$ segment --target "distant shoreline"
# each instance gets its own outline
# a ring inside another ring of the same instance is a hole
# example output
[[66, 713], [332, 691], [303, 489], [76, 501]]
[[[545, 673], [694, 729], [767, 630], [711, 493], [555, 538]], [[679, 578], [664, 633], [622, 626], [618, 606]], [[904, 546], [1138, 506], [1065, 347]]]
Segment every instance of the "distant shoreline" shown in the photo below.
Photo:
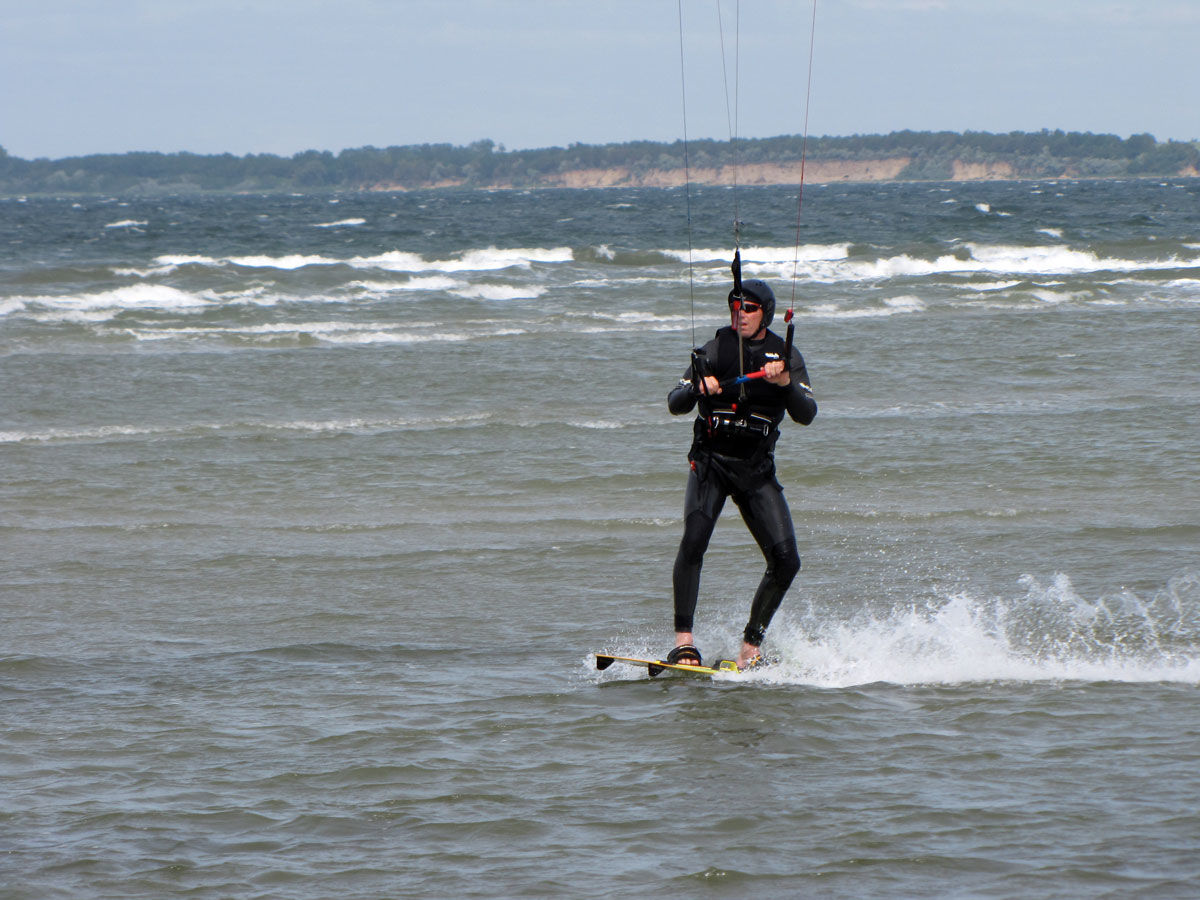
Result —
[[[800, 163], [776, 163], [684, 169], [680, 168], [636, 172], [624, 167], [581, 169], [552, 174], [521, 184], [503, 181], [480, 185], [449, 179], [414, 187], [385, 182], [372, 185], [366, 190], [381, 192], [460, 188], [487, 190], [540, 189], [593, 189], [642, 187], [675, 188], [686, 184], [716, 186], [788, 186], [802, 183]], [[929, 179], [901, 177], [901, 172], [913, 162], [909, 156], [889, 159], [850, 161], [808, 160], [803, 169], [803, 182], [810, 184], [851, 183], [911, 183], [929, 181], [966, 182], [1065, 179], [1125, 179], [1139, 177], [1200, 177], [1200, 170], [1189, 165], [1174, 174], [1134, 175], [1127, 174], [1099, 175], [1084, 174], [1067, 167], [1060, 174], [1035, 176], [1017, 173], [1009, 162], [979, 163], [953, 160], [950, 177]]]
[[462, 147], [443, 144], [303, 152], [292, 156], [173, 153], [132, 153], [31, 160], [10, 157], [0, 146], [0, 196], [118, 194], [130, 196], [154, 196], [196, 193], [338, 193], [451, 189], [512, 190], [567, 188], [678, 187], [684, 185], [782, 185], [835, 183], [943, 182], [1200, 176], [1200, 142], [1158, 141], [1148, 133], [1120, 139], [1117, 135], [1044, 131], [1035, 133], [914, 132], [805, 139], [796, 135], [732, 141], [698, 140], [667, 143], [648, 141], [510, 151], [486, 139]]

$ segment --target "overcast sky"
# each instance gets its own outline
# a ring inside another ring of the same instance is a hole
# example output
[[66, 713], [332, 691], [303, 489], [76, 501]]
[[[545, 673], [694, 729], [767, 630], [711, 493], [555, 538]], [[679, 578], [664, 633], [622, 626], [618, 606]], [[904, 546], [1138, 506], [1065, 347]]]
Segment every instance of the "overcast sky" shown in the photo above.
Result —
[[[510, 149], [638, 140], [675, 140], [685, 136], [677, 0], [0, 0], [0, 143], [13, 157], [36, 158], [144, 150], [283, 154], [354, 147], [494, 140]], [[1160, 139], [1200, 139], [1200, 0], [818, 0], [809, 131], [815, 136], [919, 130], [1034, 131], [1049, 128], [1121, 134], [1148, 132]], [[717, 10], [725, 26], [725, 56], [732, 93], [737, 50], [737, 133], [741, 137], [802, 133], [812, 0], [741, 0], [740, 18], [733, 0], [683, 0], [687, 137], [729, 138]]]

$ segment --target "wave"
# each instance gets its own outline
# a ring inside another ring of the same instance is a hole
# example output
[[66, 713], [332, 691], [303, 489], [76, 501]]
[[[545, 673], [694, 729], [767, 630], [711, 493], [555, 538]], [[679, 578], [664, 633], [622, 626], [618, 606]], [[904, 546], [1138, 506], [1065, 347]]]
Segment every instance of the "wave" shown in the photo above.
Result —
[[34, 320], [57, 322], [90, 322], [103, 321], [122, 311], [128, 310], [195, 311], [221, 303], [221, 297], [210, 291], [192, 292], [161, 284], [142, 283], [91, 293], [56, 296], [21, 296], [9, 298], [0, 309], [0, 315], [26, 311]]
[[543, 295], [548, 290], [545, 286], [518, 285], [476, 284], [464, 288], [452, 289], [448, 292], [464, 299], [499, 300], [516, 300], [535, 299]]
[[812, 622], [780, 629], [773, 642], [782, 656], [780, 665], [753, 677], [766, 681], [799, 682], [835, 687], [881, 682], [909, 684], [945, 684], [986, 681], [1070, 681], [1179, 682], [1200, 685], [1200, 572], [1180, 575], [1153, 597], [1144, 599], [1129, 591], [1093, 600], [1082, 597], [1061, 572], [1045, 585], [1031, 575], [1022, 577], [1023, 597], [983, 599], [960, 593], [939, 601], [899, 608], [884, 616], [865, 616], [847, 623]]
[[261, 339], [276, 342], [282, 337], [297, 341], [305, 339], [332, 344], [384, 344], [455, 343], [524, 334], [527, 330], [516, 327], [502, 327], [482, 328], [471, 332], [430, 330], [391, 323], [372, 322], [356, 323], [340, 321], [317, 322], [282, 322], [240, 326], [207, 326], [140, 328], [122, 328], [120, 332], [140, 341], [155, 341], [200, 338], [251, 341]]
[[53, 428], [24, 431], [0, 431], [0, 444], [40, 443], [105, 440], [113, 438], [141, 437], [169, 433], [177, 430], [169, 427], [113, 425], [78, 428]]
[[181, 254], [157, 256], [152, 266], [145, 267], [127, 266], [113, 266], [108, 270], [114, 275], [126, 277], [150, 278], [173, 273], [181, 267], [189, 265], [204, 266], [218, 265], [218, 261], [213, 258], [205, 256]]
[[[652, 257], [628, 265], [597, 262], [566, 247], [486, 248], [434, 259], [398, 249], [377, 255], [340, 258], [313, 254], [212, 256], [164, 253], [147, 266], [108, 266], [84, 280], [73, 272], [67, 284], [93, 283], [105, 271], [136, 282], [106, 289], [56, 295], [29, 294], [0, 298], [0, 319], [18, 314], [42, 323], [98, 323], [128, 312], [192, 313], [237, 305], [350, 304], [382, 300], [395, 295], [426, 293], [472, 301], [501, 302], [535, 300], [548, 294], [629, 292], [655, 296], [676, 290], [686, 280], [663, 262], [686, 259], [686, 251], [644, 251]], [[933, 257], [838, 243], [803, 245], [797, 276], [801, 285], [887, 287], [890, 281], [903, 285], [889, 300], [863, 294], [853, 300], [813, 298], [813, 305], [800, 304], [800, 314], [820, 318], [873, 318], [918, 313], [938, 304], [1000, 305], [1009, 309], [1037, 309], [1065, 304], [1126, 306], [1132, 303], [1195, 303], [1200, 297], [1200, 258], [1183, 249], [1158, 258], [1135, 259], [1067, 246], [963, 243]], [[792, 280], [793, 247], [753, 247], [745, 249], [744, 273], [785, 282]], [[694, 270], [691, 280], [700, 288], [728, 285], [728, 251], [701, 249], [696, 256], [708, 260]], [[645, 318], [647, 326], [670, 331], [682, 326], [679, 319]], [[622, 317], [605, 320], [622, 327], [637, 321]], [[397, 340], [382, 333], [377, 341]], [[552, 267], [531, 272], [534, 265]], [[947, 295], [947, 286], [960, 296]]]
[[[775, 622], [766, 649], [776, 660], [764, 670], [730, 677], [746, 682], [811, 685], [827, 688], [845, 688], [869, 684], [944, 685], [1002, 681], [1029, 682], [1086, 681], [1200, 683], [1200, 572], [1188, 572], [1170, 581], [1161, 591], [1146, 599], [1128, 591], [1090, 601], [1079, 595], [1066, 575], [1059, 573], [1047, 585], [1028, 575], [1021, 578], [1024, 596], [983, 599], [962, 592], [939, 599], [900, 606], [885, 614], [867, 614], [841, 621], [819, 612]], [[631, 670], [593, 678], [645, 677]], [[650, 649], [642, 646], [624, 651], [636, 656]]]
[[[414, 277], [403, 282], [355, 281], [335, 288], [333, 293], [319, 293], [307, 296], [279, 292], [264, 284], [251, 285], [242, 290], [219, 293], [209, 289], [193, 291], [147, 281], [96, 292], [60, 295], [22, 295], [0, 299], [0, 319], [17, 314], [43, 324], [97, 324], [114, 320], [123, 313], [180, 313], [189, 315], [211, 309], [245, 306], [270, 307], [285, 304], [348, 304], [404, 292], [442, 292], [462, 299], [492, 301], [532, 300], [544, 295], [549, 289], [546, 285], [525, 283], [511, 284], [472, 283], [464, 280], [435, 275]], [[278, 331], [305, 331], [307, 324], [279, 323]], [[157, 338], [188, 334], [189, 329], [166, 329], [158, 334]], [[214, 332], [255, 331], [251, 328], [200, 329]], [[136, 332], [138, 337], [150, 337], [146, 329]]]
[[960, 288], [978, 293], [986, 293], [1004, 291], [1021, 285], [1025, 282], [1022, 280], [1005, 280], [1003, 281], [975, 282], [963, 283]]
[[[570, 263], [575, 257], [570, 247], [534, 248], [489, 248], [469, 249], [444, 259], [427, 259], [419, 253], [397, 250], [372, 255], [341, 258], [312, 254], [290, 254], [279, 256], [261, 254], [218, 257], [199, 255], [159, 255], [154, 261], [156, 268], [145, 271], [156, 273], [172, 271], [182, 266], [220, 267], [233, 266], [248, 268], [291, 271], [303, 268], [345, 265], [357, 269], [377, 269], [394, 272], [443, 272], [494, 271], [513, 267], [528, 268], [534, 264]], [[330, 226], [349, 224], [352, 220], [326, 224]]]
[[351, 282], [348, 286], [366, 291], [370, 293], [383, 294], [394, 292], [415, 291], [447, 291], [461, 288], [467, 284], [463, 281], [445, 276], [434, 275], [413, 277], [403, 282], [381, 281], [359, 281]]
[[434, 275], [413, 277], [404, 282], [358, 281], [350, 283], [350, 287], [360, 289], [378, 297], [396, 292], [427, 291], [432, 292], [441, 291], [464, 299], [501, 301], [535, 299], [545, 294], [549, 288], [543, 285], [521, 284], [475, 284], [446, 276]]
[[313, 436], [354, 433], [378, 433], [398, 430], [427, 432], [443, 429], [470, 429], [497, 424], [520, 427], [541, 426], [589, 431], [614, 431], [661, 424], [660, 419], [634, 416], [620, 420], [586, 419], [563, 420], [536, 414], [515, 416], [508, 409], [501, 411], [466, 412], [456, 414], [288, 420], [279, 421], [246, 419], [168, 424], [116, 424], [5, 430], [0, 432], [0, 444], [27, 444], [96, 443], [150, 440], [191, 440], [215, 435], [252, 437], [282, 432]]
[[17, 297], [11, 297], [0, 300], [0, 317], [24, 310], [27, 305], [27, 298]]
[[1075, 276], [1108, 272], [1143, 272], [1176, 270], [1200, 266], [1200, 260], [1183, 260], [1176, 258], [1161, 260], [1135, 260], [1100, 256], [1091, 251], [1073, 249], [1064, 245], [1041, 247], [1035, 246], [963, 244], [959, 253], [949, 253], [930, 259], [903, 254], [871, 260], [845, 260], [813, 265], [803, 274], [814, 280], [841, 282], [870, 281], [912, 277], [981, 275], [994, 276]]
[[178, 425], [101, 425], [72, 428], [50, 428], [21, 431], [0, 431], [0, 444], [31, 444], [85, 442], [166, 437], [191, 438], [218, 433], [262, 434], [280, 431], [313, 434], [382, 431], [401, 429], [424, 431], [443, 428], [475, 427], [491, 421], [490, 413], [464, 413], [459, 415], [315, 420], [265, 421], [242, 420]]
[[846, 309], [835, 304], [814, 304], [796, 312], [798, 316], [802, 314], [807, 318], [841, 319], [880, 318], [921, 312], [927, 308], [925, 302], [914, 296], [907, 295], [884, 299], [881, 306], [872, 306]]
[[1014, 214], [1007, 212], [993, 209], [990, 203], [983, 202], [974, 203], [975, 210], [984, 215], [993, 215], [1006, 218], [1011, 218]]
[[598, 310], [593, 313], [589, 313], [586, 317], [614, 323], [621, 326], [623, 331], [626, 328], [639, 328], [643, 326], [650, 326], [651, 330], [673, 330], [688, 327], [691, 320], [687, 315], [664, 315], [641, 311], [629, 311], [617, 313], [611, 313]]
[[321, 339], [329, 343], [366, 345], [373, 344], [402, 344], [457, 343], [526, 333], [523, 329], [513, 328], [502, 328], [487, 332], [443, 332], [418, 330], [414, 331], [403, 331], [385, 330], [347, 334], [334, 334], [322, 335]]
[[622, 430], [628, 428], [630, 423], [625, 421], [603, 420], [573, 420], [566, 423], [569, 427], [587, 430]]
[[[930, 257], [901, 253], [866, 258], [848, 244], [806, 245], [800, 251], [797, 277], [812, 281], [835, 283], [880, 281], [896, 278], [947, 276], [1074, 276], [1103, 273], [1162, 272], [1200, 268], [1200, 257], [1182, 258], [1176, 255], [1151, 259], [1134, 259], [1099, 255], [1095, 251], [1078, 249], [1065, 245], [990, 245], [969, 242], [955, 245], [953, 251]], [[743, 275], [791, 279], [794, 249], [785, 247], [743, 247]], [[692, 263], [719, 263], [723, 272], [729, 261], [729, 250], [700, 249], [693, 251]], [[669, 250], [659, 251], [666, 257], [686, 262], [689, 251]]]
[[529, 268], [535, 263], [546, 264], [571, 262], [575, 257], [570, 247], [540, 248], [490, 248], [470, 249], [449, 258], [428, 260], [419, 254], [405, 251], [391, 251], [377, 255], [352, 257], [341, 262], [356, 268], [379, 269], [396, 272], [444, 272], [495, 271], [514, 267]]
[[[798, 248], [793, 246], [757, 246], [740, 248], [744, 274], [749, 274], [757, 265], [790, 264], [797, 258], [802, 262], [820, 260], [831, 260], [846, 259], [850, 249], [850, 243], [833, 244], [812, 244], [802, 245]], [[659, 251], [665, 257], [683, 262], [719, 262], [727, 266], [731, 260], [730, 248], [694, 248], [690, 250], [666, 249]]]

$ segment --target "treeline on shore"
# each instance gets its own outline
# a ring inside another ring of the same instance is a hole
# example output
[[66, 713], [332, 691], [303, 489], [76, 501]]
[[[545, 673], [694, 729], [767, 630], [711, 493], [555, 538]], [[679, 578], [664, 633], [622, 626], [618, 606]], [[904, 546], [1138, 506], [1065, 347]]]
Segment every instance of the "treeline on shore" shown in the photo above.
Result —
[[[0, 194], [171, 194], [191, 192], [353, 191], [375, 189], [416, 189], [445, 186], [482, 187], [532, 187], [561, 183], [566, 172], [620, 170], [636, 179], [655, 172], [680, 170], [685, 164], [685, 144], [644, 141], [510, 151], [488, 139], [463, 146], [435, 144], [349, 149], [337, 152], [309, 150], [290, 156], [139, 152], [28, 160], [10, 156], [0, 146]], [[1039, 132], [895, 132], [885, 135], [808, 138], [807, 158], [817, 163], [907, 159], [894, 180], [950, 180], [956, 164], [1004, 166], [1013, 178], [1158, 176], [1193, 174], [1200, 168], [1200, 142], [1158, 141], [1148, 133], [1124, 138], [1114, 135], [1044, 130]], [[751, 164], [794, 164], [802, 158], [804, 140], [793, 135], [732, 141], [692, 140], [686, 144], [687, 165], [698, 169]]]

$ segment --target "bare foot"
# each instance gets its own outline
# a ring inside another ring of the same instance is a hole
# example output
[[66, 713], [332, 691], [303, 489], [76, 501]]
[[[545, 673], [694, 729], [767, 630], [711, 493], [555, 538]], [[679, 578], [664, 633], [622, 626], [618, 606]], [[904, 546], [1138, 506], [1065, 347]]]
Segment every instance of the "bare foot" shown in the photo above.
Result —
[[743, 642], [740, 652], [736, 661], [738, 668], [744, 670], [758, 664], [761, 660], [761, 652], [759, 647]]
[[699, 652], [695, 647], [693, 634], [689, 632], [676, 632], [675, 639], [675, 647], [668, 656], [667, 661], [677, 665], [698, 666], [702, 664]]

